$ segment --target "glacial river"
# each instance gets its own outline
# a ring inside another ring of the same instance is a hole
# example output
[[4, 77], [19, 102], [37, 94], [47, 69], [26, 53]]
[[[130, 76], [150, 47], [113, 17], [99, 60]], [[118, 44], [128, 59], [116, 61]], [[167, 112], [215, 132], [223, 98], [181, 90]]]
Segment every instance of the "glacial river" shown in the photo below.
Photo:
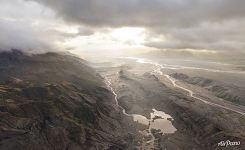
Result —
[[[134, 60], [139, 63], [146, 64], [150, 64], [156, 67], [151, 73], [154, 74], [163, 75], [170, 81], [173, 86], [187, 92], [189, 96], [197, 100], [201, 101], [206, 104], [217, 107], [231, 111], [239, 114], [245, 117], [245, 112], [240, 110], [240, 108], [235, 108], [232, 104], [232, 106], [227, 103], [225, 104], [227, 105], [223, 105], [207, 101], [207, 100], [197, 97], [192, 90], [188, 89], [177, 84], [177, 80], [173, 78], [168, 75], [163, 73], [161, 70], [165, 68], [170, 69], [180, 69], [191, 68], [193, 69], [193, 67], [186, 67], [174, 68], [165, 65], [158, 64], [160, 63], [152, 62], [152, 61], [141, 58], [130, 57], [126, 57], [123, 59], [129, 59]], [[195, 69], [199, 69], [204, 70], [210, 72], [217, 72], [232, 73], [243, 74], [245, 73], [244, 71], [240, 72], [229, 71], [217, 70], [202, 68], [194, 68]]]
[[153, 136], [152, 129], [154, 129], [158, 131], [158, 132], [163, 134], [170, 133], [174, 133], [176, 130], [177, 129], [173, 126], [171, 121], [169, 121], [174, 119], [169, 115], [163, 112], [164, 111], [159, 111], [153, 108], [151, 113], [150, 114], [150, 119], [148, 119], [144, 116], [139, 114], [128, 114], [125, 109], [121, 106], [119, 105], [118, 101], [118, 97], [111, 85], [111, 81], [106, 77], [105, 76], [106, 83], [108, 87], [114, 95], [115, 102], [118, 108], [119, 107], [121, 109], [124, 115], [132, 117], [134, 121], [147, 126], [149, 127], [145, 130], [139, 132], [142, 133], [144, 137], [144, 139], [150, 139], [148, 140], [143, 140], [141, 148], [143, 150], [149, 150], [154, 149], [155, 139], [154, 134]]
[[[133, 117], [133, 120], [139, 123], [146, 125], [148, 125], [148, 129], [140, 132], [147, 137], [150, 137], [150, 140], [143, 142], [142, 147], [142, 149], [148, 150], [149, 149], [154, 149], [155, 138], [152, 132], [152, 129], [155, 129], [164, 134], [169, 133], [173, 133], [177, 130], [176, 129], [172, 124], [170, 120], [173, 118], [169, 115], [161, 111], [159, 111], [153, 108], [152, 111], [150, 119], [148, 119], [144, 116], [137, 114], [130, 114], [126, 113], [125, 109], [121, 107], [118, 103], [117, 96], [116, 92], [112, 89], [111, 83], [106, 77], [106, 81], [107, 85], [115, 96], [116, 105], [121, 108], [123, 112], [126, 116], [130, 116]], [[163, 73], [161, 70], [165, 68], [170, 69], [194, 69], [203, 70], [211, 72], [218, 72], [231, 73], [244, 74], [244, 71], [235, 72], [219, 70], [201, 68], [191, 67], [185, 67], [173, 65], [165, 65], [167, 64], [162, 65], [158, 63], [148, 60], [140, 58], [130, 57], [122, 57], [122, 59], [126, 59], [135, 60], [137, 63], [148, 64], [155, 66], [155, 68], [151, 73], [153, 74], [164, 75], [170, 82], [173, 86], [187, 92], [189, 96], [194, 98], [195, 99], [203, 102], [206, 104], [232, 111], [240, 114], [244, 116], [245, 116], [245, 112], [241, 111], [222, 105], [210, 102], [199, 97], [195, 96], [194, 92], [189, 89], [188, 89], [177, 84], [177, 80], [168, 75]]]

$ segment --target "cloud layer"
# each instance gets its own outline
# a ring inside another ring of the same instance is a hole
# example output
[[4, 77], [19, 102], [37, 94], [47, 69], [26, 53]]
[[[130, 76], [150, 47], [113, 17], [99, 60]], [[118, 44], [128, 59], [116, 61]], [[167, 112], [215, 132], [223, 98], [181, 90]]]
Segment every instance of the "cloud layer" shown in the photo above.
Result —
[[34, 0], [51, 8], [57, 12], [59, 16], [63, 17], [66, 21], [77, 23], [82, 23], [94, 26], [142, 26], [153, 27], [168, 26], [187, 27], [197, 25], [203, 22], [212, 21], [216, 22], [219, 21], [226, 21], [226, 20], [243, 18], [245, 11], [244, 7], [245, 5], [245, 1], [241, 0], [236, 0], [232, 1], [228, 0], [215, 0], [217, 1], [209, 0], [158, 0], [112, 0], [68, 0]]
[[0, 51], [2, 50], [19, 49], [24, 50], [30, 52], [37, 53], [45, 51], [54, 49], [54, 45], [50, 42], [52, 38], [48, 35], [50, 34], [46, 31], [49, 29], [42, 27], [44, 22], [46, 22], [53, 17], [50, 12], [45, 13], [43, 8], [39, 4], [31, 2], [25, 2], [22, 0], [15, 0], [11, 1], [3, 0], [0, 3], [1, 7], [0, 12]]
[[[147, 47], [153, 47], [159, 49], [193, 49], [200, 50], [204, 49], [228, 52], [232, 51], [237, 52], [244, 52], [245, 44], [245, 29], [243, 28], [245, 24], [245, 1], [243, 0], [159, 0], [66, 0], [14, 0], [10, 2], [7, 0], [2, 0], [0, 3], [2, 8], [0, 12], [0, 45], [3, 49], [16, 46], [25, 49], [30, 49], [37, 48], [44, 49], [48, 47], [56, 47], [59, 42], [80, 36], [91, 36], [96, 32], [107, 32], [106, 28], [115, 29], [125, 27], [137, 27], [144, 28], [146, 32], [146, 36], [144, 44]], [[70, 32], [58, 29], [57, 26], [76, 26], [78, 32]]]
[[51, 0], [34, 0], [54, 10], [58, 15], [68, 22], [79, 24], [83, 24], [95, 27], [114, 27], [112, 28], [127, 26], [143, 27], [149, 29], [149, 37], [156, 36], [161, 37], [159, 36], [166, 37], [155, 42], [148, 39], [144, 45], [158, 48], [177, 49], [187, 48], [196, 49], [233, 50], [240, 51], [244, 51], [245, 38], [241, 35], [245, 34], [243, 27], [245, 23], [245, 0], [215, 0], [217, 1], [209, 0], [140, 0], [77, 0]]

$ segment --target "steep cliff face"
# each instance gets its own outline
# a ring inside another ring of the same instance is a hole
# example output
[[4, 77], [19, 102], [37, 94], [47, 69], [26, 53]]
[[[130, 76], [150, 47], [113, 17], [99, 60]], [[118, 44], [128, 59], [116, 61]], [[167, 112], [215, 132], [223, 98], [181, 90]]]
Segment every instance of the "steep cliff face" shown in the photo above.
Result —
[[101, 149], [113, 147], [119, 149], [123, 149], [128, 144], [122, 139], [128, 139], [128, 134], [124, 131], [120, 122], [123, 118], [118, 109], [115, 107], [112, 94], [106, 87], [101, 77], [87, 65], [85, 61], [70, 55], [50, 53], [30, 56], [24, 54], [19, 51], [13, 51], [11, 52], [4, 52], [0, 53], [0, 148], [5, 150], [20, 149], [26, 150], [31, 149], [39, 150], [58, 149]]

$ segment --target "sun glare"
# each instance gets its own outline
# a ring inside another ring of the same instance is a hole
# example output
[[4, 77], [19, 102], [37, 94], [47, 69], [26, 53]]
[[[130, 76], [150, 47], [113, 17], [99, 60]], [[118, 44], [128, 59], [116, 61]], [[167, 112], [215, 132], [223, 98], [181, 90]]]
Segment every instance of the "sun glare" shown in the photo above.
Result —
[[125, 43], [124, 44], [137, 46], [142, 45], [143, 41], [144, 43], [145, 35], [145, 30], [142, 28], [126, 27], [122, 28], [121, 28], [113, 30], [110, 34], [111, 37], [115, 40], [121, 42]]
[[[94, 35], [86, 36], [77, 36], [73, 38], [68, 39], [63, 42], [59, 43], [60, 47], [71, 48], [74, 50], [82, 50], [84, 49], [92, 51], [101, 51], [111, 53], [112, 51], [115, 52], [119, 52], [122, 50], [126, 51], [130, 49], [138, 50], [139, 49], [145, 49], [144, 44], [146, 36], [146, 33], [144, 28], [127, 27], [122, 27], [124, 28], [119, 28], [111, 30], [105, 33], [98, 32], [93, 34]], [[76, 31], [76, 28], [62, 28], [62, 31], [72, 33]]]

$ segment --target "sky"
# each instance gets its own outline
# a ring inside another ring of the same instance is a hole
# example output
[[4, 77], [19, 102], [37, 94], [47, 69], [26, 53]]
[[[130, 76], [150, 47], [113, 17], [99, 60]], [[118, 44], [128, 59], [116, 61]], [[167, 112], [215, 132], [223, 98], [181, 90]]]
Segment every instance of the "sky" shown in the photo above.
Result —
[[245, 0], [143, 0], [10, 0], [0, 0], [0, 50], [19, 49], [32, 53], [40, 53], [48, 51], [68, 51], [83, 55], [92, 54], [104, 55], [107, 54], [120, 55], [124, 53], [132, 54], [140, 52], [145, 52], [154, 50], [183, 51], [191, 52], [220, 53], [240, 54], [245, 53], [245, 15]]

